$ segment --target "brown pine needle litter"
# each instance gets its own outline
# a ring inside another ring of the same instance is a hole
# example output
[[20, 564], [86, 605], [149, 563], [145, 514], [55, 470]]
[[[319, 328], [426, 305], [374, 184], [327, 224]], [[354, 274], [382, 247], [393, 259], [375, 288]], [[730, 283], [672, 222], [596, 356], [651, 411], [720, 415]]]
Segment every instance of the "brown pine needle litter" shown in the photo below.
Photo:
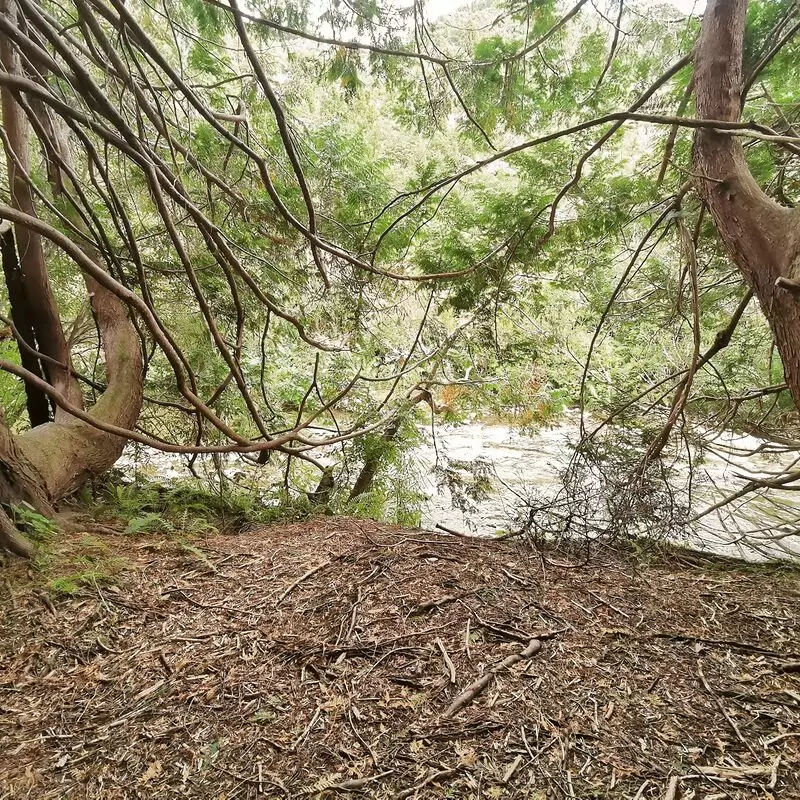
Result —
[[[800, 576], [789, 568], [744, 566], [672, 553], [644, 564], [621, 552], [599, 551], [587, 565], [573, 569], [564, 553], [545, 558], [522, 540], [484, 542], [359, 520], [324, 518], [240, 535], [195, 537], [189, 547], [163, 536], [102, 536], [104, 557], [122, 565], [112, 579], [85, 580], [65, 594], [53, 576], [60, 558], [37, 570], [16, 560], [5, 566], [0, 647], [0, 798], [86, 798], [476, 798], [800, 798]], [[80, 552], [86, 540], [73, 533], [58, 540], [64, 561]]]

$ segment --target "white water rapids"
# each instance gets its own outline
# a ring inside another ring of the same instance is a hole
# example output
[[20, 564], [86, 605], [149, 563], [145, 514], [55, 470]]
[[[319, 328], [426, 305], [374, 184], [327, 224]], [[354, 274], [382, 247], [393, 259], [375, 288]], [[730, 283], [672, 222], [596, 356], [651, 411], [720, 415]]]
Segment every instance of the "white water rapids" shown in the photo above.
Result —
[[[422, 506], [422, 528], [434, 529], [437, 525], [476, 536], [494, 536], [512, 529], [522, 501], [533, 489], [545, 493], [555, 493], [559, 486], [559, 473], [571, 458], [571, 444], [578, 440], [578, 418], [570, 414], [559, 424], [528, 434], [507, 426], [473, 423], [457, 425], [439, 425], [414, 452], [421, 492], [427, 497]], [[772, 493], [767, 496], [751, 495], [706, 516], [690, 526], [680, 543], [693, 549], [753, 560], [776, 559], [800, 559], [800, 503], [793, 502], [794, 492]], [[792, 465], [798, 456], [752, 437], [725, 432], [714, 437], [712, 448], [707, 450], [701, 463], [694, 466], [693, 515], [745, 486], [748, 476], [764, 476]], [[445, 465], [451, 460], [470, 463], [481, 462], [492, 484], [487, 494], [463, 511], [454, 507], [449, 491], [439, 486], [433, 471], [434, 464]], [[187, 477], [186, 464], [178, 457], [139, 448], [129, 448], [118, 466], [130, 475], [137, 471], [149, 478], [166, 482]], [[277, 479], [274, 471], [244, 464], [233, 457], [223, 465], [224, 475], [234, 480], [244, 477], [248, 485], [267, 487]], [[688, 473], [688, 463], [677, 463], [678, 472]], [[205, 462], [205, 471], [210, 474], [210, 460]]]
[[[559, 473], [567, 464], [579, 435], [577, 418], [573, 417], [557, 425], [526, 434], [507, 426], [474, 424], [438, 428], [435, 443], [420, 448], [420, 456], [430, 469], [437, 458], [471, 462], [479, 459], [490, 465], [494, 477], [492, 492], [465, 511], [453, 508], [448, 491], [440, 492], [433, 477], [425, 481], [424, 490], [429, 498], [423, 509], [423, 528], [435, 528], [437, 524], [461, 532], [490, 536], [508, 531], [521, 504], [532, 489], [552, 494], [559, 489]], [[800, 560], [800, 503], [793, 500], [795, 493], [751, 494], [703, 517], [688, 527], [680, 543], [691, 548], [749, 560], [783, 559]], [[744, 487], [750, 477], [766, 477], [782, 468], [791, 468], [798, 455], [754, 437], [723, 431], [712, 438], [710, 447], [699, 464], [694, 465], [691, 515], [696, 515]], [[674, 465], [679, 475], [687, 476], [690, 470], [685, 459]]]

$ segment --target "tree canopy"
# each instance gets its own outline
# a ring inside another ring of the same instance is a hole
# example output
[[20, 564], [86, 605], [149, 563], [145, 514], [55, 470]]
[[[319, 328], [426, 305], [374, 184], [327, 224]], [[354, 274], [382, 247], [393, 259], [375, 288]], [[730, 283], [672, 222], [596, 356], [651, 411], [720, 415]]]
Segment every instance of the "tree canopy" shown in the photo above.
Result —
[[[209, 0], [3, 0], [0, 15], [2, 138], [6, 159], [0, 206], [7, 334], [2, 342], [2, 534], [5, 547], [28, 553], [9, 510], [24, 501], [48, 516], [55, 502], [113, 465], [128, 441], [195, 459], [205, 454], [235, 454], [281, 473], [284, 487], [318, 502], [357, 502], [379, 478], [389, 452], [411, 436], [420, 410], [446, 417], [514, 413], [526, 425], [543, 424], [570, 406], [584, 411], [578, 461], [599, 457], [593, 446], [616, 423], [641, 432], [621, 467], [617, 498], [633, 508], [663, 470], [664, 454], [720, 426], [753, 431], [797, 447], [800, 388], [800, 237], [795, 199], [798, 189], [798, 20], [795, 0], [712, 0], [702, 14], [659, 3], [476, 2], [432, 19], [422, 3], [392, 6], [357, 0], [305, 5]], [[792, 470], [746, 483], [742, 493], [791, 487], [800, 474]]]

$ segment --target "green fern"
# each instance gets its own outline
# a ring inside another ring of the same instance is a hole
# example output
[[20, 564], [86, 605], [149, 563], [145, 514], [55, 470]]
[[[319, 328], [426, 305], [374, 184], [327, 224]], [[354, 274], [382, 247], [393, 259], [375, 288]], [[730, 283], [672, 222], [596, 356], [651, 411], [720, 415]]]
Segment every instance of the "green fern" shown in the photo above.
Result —
[[130, 519], [124, 533], [128, 535], [133, 535], [148, 532], [156, 532], [169, 533], [175, 531], [175, 527], [168, 519], [157, 513], [147, 512]]
[[32, 539], [40, 542], [45, 541], [51, 537], [58, 529], [56, 523], [51, 519], [37, 512], [32, 506], [24, 502], [17, 505], [12, 506], [12, 518], [15, 524], [22, 530]]

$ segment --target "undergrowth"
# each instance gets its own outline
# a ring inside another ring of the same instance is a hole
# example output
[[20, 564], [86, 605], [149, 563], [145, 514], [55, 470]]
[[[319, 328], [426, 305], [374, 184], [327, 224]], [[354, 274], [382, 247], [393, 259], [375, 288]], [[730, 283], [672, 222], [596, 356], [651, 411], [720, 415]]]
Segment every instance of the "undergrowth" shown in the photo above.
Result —
[[[93, 486], [93, 496], [85, 498], [84, 505], [91, 505], [94, 517], [125, 522], [125, 534], [152, 533], [191, 535], [209, 532], [240, 533], [253, 528], [283, 522], [297, 522], [319, 514], [356, 516], [413, 526], [419, 524], [423, 496], [418, 489], [421, 478], [412, 451], [420, 436], [414, 419], [403, 420], [402, 435], [387, 440], [381, 435], [369, 436], [352, 444], [341, 464], [325, 473], [332, 483], [324, 492], [319, 490], [321, 477], [318, 471], [300, 462], [293, 464], [291, 473], [259, 470], [256, 474], [245, 468], [222, 464], [195, 466], [194, 479], [166, 480], [136, 471], [134, 480], [130, 480], [130, 471], [113, 470]], [[351, 488], [362, 466], [371, 461], [377, 462], [378, 467], [368, 490], [352, 499]]]
[[283, 520], [294, 520], [308, 516], [309, 510], [296, 503], [267, 504], [257, 492], [229, 486], [222, 489], [209, 489], [189, 483], [166, 485], [140, 478], [130, 483], [115, 482], [112, 476], [102, 487], [93, 510], [94, 516], [127, 523], [123, 533], [130, 535], [141, 533], [161, 533], [192, 536], [211, 532], [238, 533], [258, 525], [264, 525]]
[[39, 513], [26, 502], [11, 507], [11, 518], [16, 526], [35, 542], [40, 543], [46, 542], [51, 536], [57, 532], [57, 525], [53, 520]]
[[95, 589], [115, 584], [118, 575], [124, 571], [128, 565], [124, 558], [111, 552], [104, 540], [92, 535], [85, 535], [76, 541], [54, 540], [51, 547], [45, 546], [39, 548], [35, 562], [35, 568], [44, 576], [48, 590], [55, 596], [72, 596], [86, 589]]

